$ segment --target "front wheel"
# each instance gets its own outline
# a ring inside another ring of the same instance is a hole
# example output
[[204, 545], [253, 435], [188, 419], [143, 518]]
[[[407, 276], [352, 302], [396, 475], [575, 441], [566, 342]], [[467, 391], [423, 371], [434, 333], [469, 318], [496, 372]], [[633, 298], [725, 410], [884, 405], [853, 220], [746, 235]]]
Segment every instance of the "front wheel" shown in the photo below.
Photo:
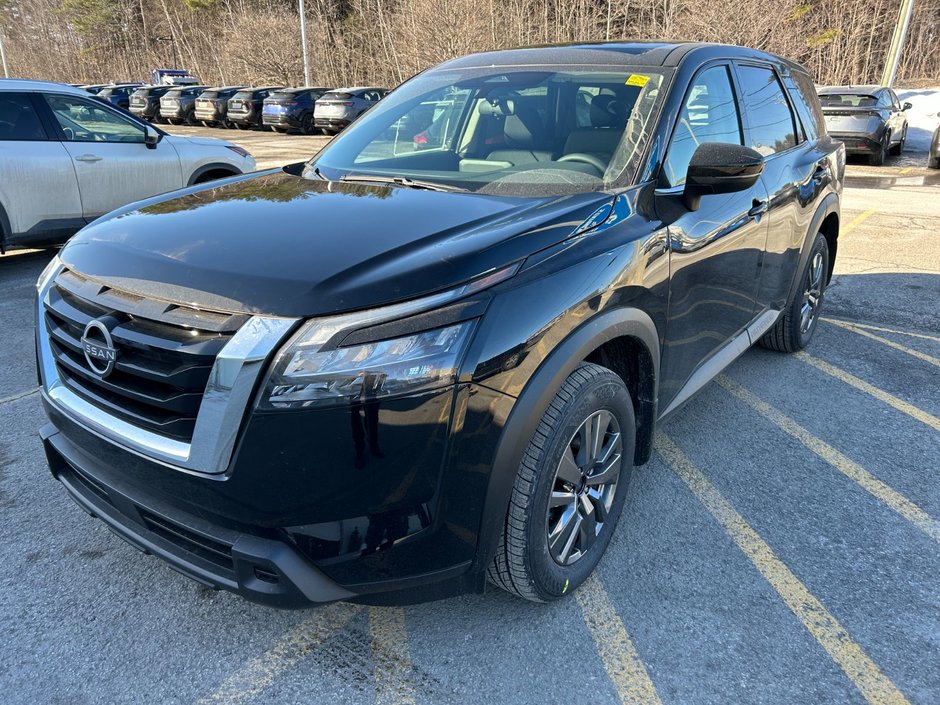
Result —
[[801, 284], [794, 296], [773, 326], [759, 341], [762, 346], [777, 351], [791, 353], [804, 349], [810, 342], [816, 330], [828, 281], [829, 263], [828, 243], [822, 233], [817, 233], [806, 265], [800, 279]]
[[905, 146], [908, 128], [906, 124], [903, 129], [901, 138], [896, 146], [890, 148], [890, 154], [894, 156], [900, 156], [903, 152]]
[[877, 150], [869, 155], [869, 165], [874, 166], [882, 166], [884, 163], [888, 152], [890, 141], [890, 134], [886, 133]]
[[609, 369], [584, 362], [571, 373], [552, 400], [527, 447], [515, 481], [499, 547], [487, 575], [500, 588], [536, 603], [555, 600], [576, 589], [594, 570], [608, 546], [622, 509], [633, 466], [635, 435], [635, 419], [630, 395], [621, 378]]

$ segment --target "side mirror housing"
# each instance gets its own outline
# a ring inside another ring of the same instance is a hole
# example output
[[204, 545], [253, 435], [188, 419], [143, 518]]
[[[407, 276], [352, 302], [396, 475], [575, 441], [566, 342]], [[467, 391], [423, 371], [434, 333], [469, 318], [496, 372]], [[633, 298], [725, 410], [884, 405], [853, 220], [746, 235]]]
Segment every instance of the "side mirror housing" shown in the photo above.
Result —
[[912, 109], [913, 107], [912, 103], [908, 102], [904, 102], [902, 107], [904, 111]]
[[144, 144], [149, 149], [155, 149], [157, 145], [162, 139], [163, 135], [150, 125], [145, 127], [145, 133]]
[[763, 158], [756, 150], [739, 145], [719, 143], [701, 143], [693, 154], [688, 168], [683, 196], [683, 204], [691, 211], [697, 210], [702, 196], [706, 195], [739, 192], [747, 189], [754, 185], [760, 176], [764, 165]]

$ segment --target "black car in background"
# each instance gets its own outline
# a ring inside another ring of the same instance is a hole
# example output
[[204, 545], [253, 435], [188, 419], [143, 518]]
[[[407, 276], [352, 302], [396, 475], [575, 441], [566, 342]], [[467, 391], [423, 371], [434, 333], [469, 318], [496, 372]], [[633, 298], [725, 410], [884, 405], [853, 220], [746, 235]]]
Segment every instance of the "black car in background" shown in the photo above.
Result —
[[283, 88], [278, 86], [267, 86], [269, 87], [249, 88], [236, 92], [228, 101], [227, 114], [229, 122], [240, 129], [250, 129], [256, 127], [262, 127], [262, 113], [264, 100], [272, 93]]
[[144, 84], [139, 83], [134, 84], [125, 84], [108, 86], [103, 88], [96, 93], [96, 97], [109, 103], [114, 106], [128, 110], [130, 96]]
[[[782, 352], [798, 352], [813, 340], [837, 253], [845, 147], [829, 136], [810, 75], [801, 66], [765, 52], [717, 44], [603, 43], [516, 49], [456, 58], [410, 79], [307, 162], [146, 200], [100, 218], [70, 240], [39, 278], [36, 318], [41, 399], [51, 422], [39, 430], [51, 471], [77, 503], [135, 546], [200, 582], [282, 608], [334, 601], [408, 602], [485, 589], [486, 581], [528, 600], [549, 601], [570, 595], [592, 574], [613, 536], [635, 469], [650, 460], [656, 428], [754, 343]], [[416, 150], [414, 134], [430, 117], [442, 125]], [[768, 358], [768, 384], [780, 383]]]
[[154, 122], [166, 122], [166, 119], [159, 116], [160, 104], [160, 98], [173, 87], [164, 85], [160, 86], [145, 85], [138, 88], [129, 96], [129, 111], [136, 116]]
[[244, 86], [227, 86], [210, 88], [201, 93], [195, 101], [195, 107], [194, 118], [207, 127], [215, 126], [232, 127], [227, 117], [228, 101], [233, 95], [244, 88]]
[[338, 88], [330, 91], [322, 96], [317, 102], [315, 108], [315, 127], [319, 128], [326, 134], [336, 134], [346, 127], [357, 118], [383, 98], [390, 90], [386, 88], [368, 87], [356, 87], [352, 88]]
[[191, 125], [195, 123], [195, 102], [197, 98], [209, 86], [179, 86], [173, 87], [160, 98], [160, 107], [159, 112], [160, 116], [172, 124], [177, 125], [186, 124]]
[[95, 95], [102, 89], [114, 84], [104, 83], [106, 84], [85, 84], [76, 86], [94, 95]]
[[[927, 167], [935, 169], [940, 169], [940, 122], [933, 132], [929, 149]], [[940, 113], [936, 116], [940, 119]]]
[[263, 101], [262, 120], [263, 125], [271, 127], [275, 132], [286, 132], [292, 129], [296, 129], [307, 135], [312, 135], [317, 131], [314, 122], [314, 111], [317, 100], [331, 89], [323, 87], [303, 87], [301, 88], [286, 88], [273, 92]]
[[819, 88], [818, 92], [829, 135], [844, 142], [847, 154], [866, 155], [871, 165], [881, 166], [888, 154], [898, 155], [902, 153], [907, 136], [908, 124], [905, 111], [912, 107], [910, 103], [901, 104], [895, 92], [889, 88], [877, 86], [832, 86]]

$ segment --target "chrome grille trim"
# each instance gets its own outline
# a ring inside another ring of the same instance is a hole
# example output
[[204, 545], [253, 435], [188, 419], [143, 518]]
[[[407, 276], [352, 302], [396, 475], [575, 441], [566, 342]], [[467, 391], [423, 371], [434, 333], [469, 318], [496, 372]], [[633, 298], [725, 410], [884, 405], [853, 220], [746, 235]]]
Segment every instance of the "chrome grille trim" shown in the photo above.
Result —
[[297, 324], [299, 319], [251, 316], [238, 330], [220, 351], [215, 360], [197, 417], [191, 442], [180, 441], [149, 431], [110, 414], [81, 397], [66, 386], [58, 374], [46, 324], [45, 309], [50, 290], [61, 271], [61, 267], [39, 292], [37, 316], [37, 341], [43, 397], [53, 406], [73, 421], [96, 435], [140, 456], [178, 468], [195, 472], [215, 474], [224, 472], [230, 461], [241, 422], [250, 403], [253, 389], [263, 371], [266, 359], [280, 346]]

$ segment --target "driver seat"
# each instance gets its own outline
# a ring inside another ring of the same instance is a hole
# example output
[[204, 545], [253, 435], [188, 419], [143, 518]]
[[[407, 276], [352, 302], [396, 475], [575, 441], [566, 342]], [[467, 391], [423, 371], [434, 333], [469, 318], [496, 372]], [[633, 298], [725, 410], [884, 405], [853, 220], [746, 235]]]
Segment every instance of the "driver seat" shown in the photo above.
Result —
[[575, 129], [570, 133], [564, 145], [563, 154], [582, 153], [597, 157], [605, 163], [609, 162], [623, 135], [628, 115], [626, 106], [613, 95], [604, 92], [592, 98], [590, 106], [590, 117], [591, 127]]
[[498, 162], [509, 162], [512, 166], [537, 162], [547, 162], [553, 160], [554, 152], [545, 148], [550, 141], [550, 135], [538, 110], [537, 97], [514, 96], [500, 99], [495, 105], [485, 102], [481, 106], [481, 112], [491, 112], [503, 116], [503, 146], [487, 153], [486, 160]]

